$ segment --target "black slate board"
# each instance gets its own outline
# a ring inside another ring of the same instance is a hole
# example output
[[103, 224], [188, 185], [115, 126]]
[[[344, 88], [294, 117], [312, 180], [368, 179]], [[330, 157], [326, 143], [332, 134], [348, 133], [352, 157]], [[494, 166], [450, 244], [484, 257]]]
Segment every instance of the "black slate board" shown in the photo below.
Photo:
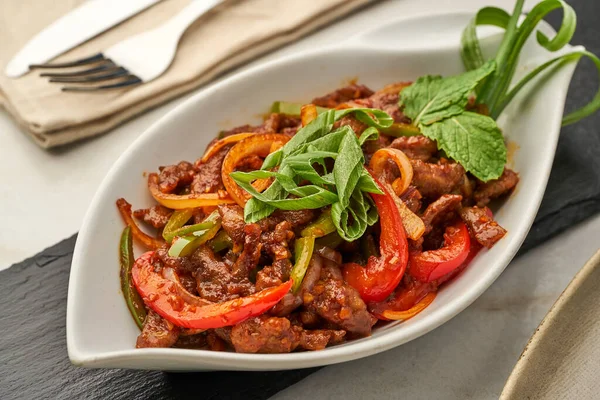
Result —
[[[70, 264], [75, 240], [74, 236], [0, 273], [0, 296], [2, 303], [0, 310], [0, 399], [69, 399], [73, 398], [108, 399], [169, 399], [173, 398], [216, 399], [265, 399], [310, 374], [317, 369], [260, 373], [228, 372], [195, 373], [181, 374], [157, 372], [116, 370], [92, 370], [73, 367], [67, 359], [65, 332], [66, 297]], [[576, 223], [600, 211], [600, 141], [597, 128], [600, 124], [600, 114], [574, 125], [564, 128], [546, 194], [536, 221], [520, 252], [524, 252]], [[600, 4], [592, 0], [571, 0], [580, 18], [578, 32], [573, 42], [586, 44], [593, 53], [600, 54], [600, 28], [596, 22], [596, 16], [600, 15]], [[578, 69], [571, 86], [567, 109], [571, 109], [584, 102], [582, 96], [589, 95], [590, 88], [597, 84], [597, 73], [589, 63], [583, 63]], [[560, 15], [552, 15], [550, 20], [556, 28]]]
[[83, 398], [122, 399], [163, 399], [167, 398], [214, 399], [265, 399], [312, 373], [317, 369], [269, 372], [232, 372], [172, 373], [120, 370], [95, 370], [73, 367], [67, 358], [65, 330], [67, 289], [70, 266], [76, 235], [33, 257], [0, 273], [0, 290], [2, 301], [2, 310], [0, 314], [0, 326], [2, 330], [0, 337], [0, 399], [79, 399]]

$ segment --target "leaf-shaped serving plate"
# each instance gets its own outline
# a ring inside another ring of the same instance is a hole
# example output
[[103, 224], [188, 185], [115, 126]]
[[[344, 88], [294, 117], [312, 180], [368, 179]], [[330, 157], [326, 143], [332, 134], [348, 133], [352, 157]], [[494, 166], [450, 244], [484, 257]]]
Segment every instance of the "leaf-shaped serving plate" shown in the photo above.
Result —
[[[414, 79], [425, 74], [449, 75], [464, 72], [459, 52], [460, 33], [473, 15], [464, 13], [454, 13], [403, 19], [361, 34], [335, 46], [297, 54], [251, 68], [203, 90], [165, 116], [137, 139], [114, 164], [96, 193], [79, 234], [73, 258], [68, 297], [67, 322], [67, 340], [70, 359], [74, 364], [92, 367], [136, 368], [174, 370], [270, 370], [300, 368], [343, 362], [383, 351], [415, 339], [447, 321], [469, 305], [488, 288], [506, 267], [522, 243], [535, 217], [548, 179], [559, 134], [564, 104], [574, 64], [564, 65], [540, 85], [533, 84], [519, 96], [499, 121], [511, 148], [517, 149], [511, 157], [510, 166], [520, 173], [521, 181], [516, 191], [496, 212], [497, 219], [509, 232], [491, 251], [482, 251], [462, 275], [443, 288], [431, 306], [414, 318], [404, 323], [393, 323], [374, 331], [372, 336], [318, 351], [287, 354], [242, 354], [181, 349], [135, 349], [135, 341], [139, 331], [128, 312], [119, 286], [118, 244], [123, 225], [115, 206], [115, 199], [124, 197], [138, 208], [154, 204], [147, 190], [144, 172], [155, 171], [158, 166], [199, 158], [209, 141], [222, 129], [252, 122], [259, 123], [258, 115], [264, 114], [273, 100], [305, 101], [339, 87], [343, 80], [355, 77], [362, 83], [376, 89], [393, 82]], [[517, 78], [551, 55], [531, 40], [523, 50]], [[497, 32], [485, 31], [484, 52], [492, 54], [499, 42]], [[542, 24], [540, 29], [551, 36], [555, 33], [548, 25]]]

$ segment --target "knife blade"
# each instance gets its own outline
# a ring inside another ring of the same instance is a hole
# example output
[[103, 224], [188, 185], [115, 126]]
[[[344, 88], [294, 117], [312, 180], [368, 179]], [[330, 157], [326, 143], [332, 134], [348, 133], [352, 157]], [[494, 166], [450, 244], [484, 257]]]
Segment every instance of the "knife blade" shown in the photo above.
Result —
[[5, 68], [5, 73], [8, 77], [15, 78], [29, 72], [29, 65], [44, 63], [88, 40], [107, 30], [158, 2], [159, 0], [88, 0], [80, 6], [74, 9], [45, 28], [30, 40], [10, 61]]

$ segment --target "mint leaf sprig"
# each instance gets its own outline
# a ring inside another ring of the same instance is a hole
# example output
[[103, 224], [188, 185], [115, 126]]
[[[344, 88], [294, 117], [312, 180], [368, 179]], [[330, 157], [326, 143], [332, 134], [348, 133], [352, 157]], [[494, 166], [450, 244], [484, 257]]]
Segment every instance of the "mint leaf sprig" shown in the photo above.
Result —
[[[576, 27], [576, 13], [564, 0], [544, 0], [537, 4], [519, 25], [524, 0], [517, 0], [512, 15], [501, 9], [493, 7], [482, 8], [463, 31], [461, 42], [461, 55], [468, 72], [454, 77], [424, 76], [400, 93], [399, 105], [404, 107], [404, 113], [413, 120], [413, 124], [426, 136], [437, 141], [438, 147], [481, 181], [487, 181], [501, 177], [506, 161], [506, 149], [501, 132], [494, 122], [520, 90], [539, 74], [553, 66], [577, 60], [584, 56], [590, 58], [596, 66], [600, 75], [600, 59], [586, 50], [578, 50], [556, 57], [537, 67], [511, 88], [511, 84], [523, 46], [538, 24], [549, 12], [561, 8], [564, 14], [562, 24], [556, 35], [551, 39], [541, 32], [536, 32], [538, 43], [549, 51], [557, 51], [565, 47], [572, 38]], [[502, 42], [494, 59], [485, 63], [476, 30], [479, 25], [492, 25], [506, 30]], [[574, 123], [600, 109], [600, 89], [587, 105], [563, 118], [563, 125]], [[485, 105], [489, 111], [489, 117], [465, 110], [470, 94], [476, 94], [476, 104]]]
[[479, 84], [495, 70], [495, 62], [491, 61], [476, 69], [457, 76], [446, 77], [434, 76], [425, 76], [418, 79], [400, 93], [399, 105], [404, 108], [404, 114], [412, 119], [414, 125], [418, 127], [422, 134], [436, 141], [439, 149], [444, 150], [448, 156], [456, 161], [480, 180], [486, 181], [500, 177], [506, 163], [506, 149], [501, 131], [492, 118], [466, 110], [470, 95]]
[[[361, 146], [365, 141], [377, 139], [379, 135], [378, 129], [385, 129], [392, 125], [393, 119], [382, 110], [363, 108], [355, 108], [340, 110], [329, 110], [321, 113], [317, 118], [297, 132], [295, 136], [280, 149], [270, 154], [265, 160], [260, 170], [249, 172], [234, 172], [230, 175], [238, 185], [253, 196], [246, 204], [244, 214], [246, 222], [255, 222], [268, 216], [276, 209], [290, 210], [315, 209], [331, 205], [331, 217], [339, 235], [346, 241], [352, 241], [361, 237], [367, 228], [378, 221], [377, 211], [367, 193], [382, 193], [364, 166], [365, 160]], [[333, 130], [334, 122], [351, 113], [369, 127], [358, 137], [348, 125]], [[251, 184], [255, 179], [273, 178], [273, 183], [262, 193], [257, 191]], [[329, 172], [326, 160], [334, 160], [333, 167]]]

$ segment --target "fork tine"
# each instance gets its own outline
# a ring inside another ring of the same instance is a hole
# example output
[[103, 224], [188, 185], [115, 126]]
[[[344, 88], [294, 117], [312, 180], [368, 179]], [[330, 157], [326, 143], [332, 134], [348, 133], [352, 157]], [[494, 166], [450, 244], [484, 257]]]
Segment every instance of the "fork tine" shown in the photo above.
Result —
[[56, 73], [50, 72], [40, 73], [40, 77], [56, 78], [69, 77], [74, 77], [94, 74], [100, 72], [105, 72], [110, 71], [116, 68], [115, 64], [111, 62], [107, 62], [97, 67], [92, 68], [73, 72]]
[[129, 71], [122, 67], [119, 67], [114, 69], [114, 70], [104, 74], [89, 76], [88, 75], [82, 76], [75, 76], [57, 77], [49, 79], [49, 82], [54, 83], [75, 83], [98, 82], [108, 80], [115, 78], [124, 76], [129, 75]]
[[97, 86], [88, 86], [90, 87], [82, 86], [66, 86], [62, 88], [62, 91], [69, 92], [81, 92], [100, 91], [104, 90], [121, 88], [142, 83], [141, 79], [134, 75], [129, 75], [127, 80], [113, 84]]
[[61, 63], [33, 64], [29, 66], [30, 69], [49, 68], [64, 68], [77, 66], [89, 64], [104, 60], [106, 59], [102, 53], [98, 53], [98, 54], [85, 58], [77, 60], [70, 62]]

